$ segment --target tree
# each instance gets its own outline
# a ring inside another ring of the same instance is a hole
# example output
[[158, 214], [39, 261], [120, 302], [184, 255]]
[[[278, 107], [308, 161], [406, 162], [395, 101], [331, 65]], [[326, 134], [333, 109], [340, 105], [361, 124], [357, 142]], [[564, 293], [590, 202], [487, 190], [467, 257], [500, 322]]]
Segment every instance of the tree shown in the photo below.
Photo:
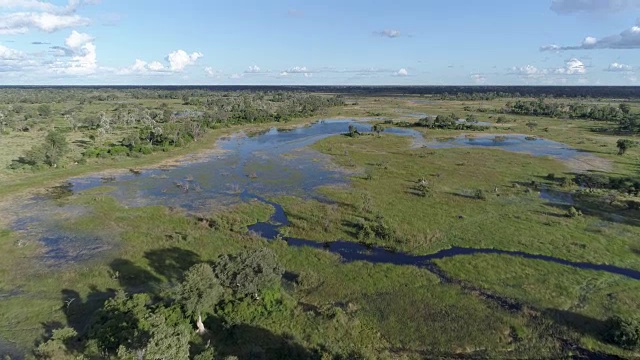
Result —
[[376, 133], [379, 137], [380, 135], [380, 133], [384, 131], [384, 127], [380, 124], [374, 124], [372, 127], [372, 131]]
[[629, 104], [624, 103], [620, 103], [622, 104], [619, 104], [619, 108], [622, 112], [624, 115], [629, 114], [631, 109]]
[[14, 160], [10, 167], [16, 169], [25, 165], [32, 166], [37, 166], [45, 164], [55, 168], [59, 162], [69, 151], [67, 141], [64, 134], [54, 130], [52, 130], [46, 135], [44, 144], [36, 145], [26, 152], [24, 156], [17, 160]]
[[215, 262], [214, 271], [217, 277], [225, 287], [232, 289], [238, 295], [243, 296], [252, 295], [256, 297], [259, 291], [280, 281], [284, 270], [278, 262], [276, 254], [271, 250], [267, 248], [256, 249], [258, 250], [247, 251], [235, 256], [224, 255]]
[[38, 105], [37, 111], [40, 117], [47, 117], [51, 115], [52, 113], [52, 109], [50, 105], [48, 104], [43, 104], [39, 106]]
[[356, 136], [360, 135], [360, 134], [355, 125], [351, 124], [350, 124], [348, 128], [348, 136], [352, 137], [356, 137]]
[[50, 131], [45, 138], [44, 151], [45, 159], [45, 163], [50, 166], [56, 166], [62, 157], [68, 153], [68, 143], [64, 134], [60, 132], [56, 131]]
[[536, 127], [537, 129], [538, 123], [534, 121], [529, 121], [531, 122], [527, 122], [526, 125], [529, 129], [531, 131], [533, 131]]
[[183, 308], [187, 315], [197, 316], [199, 330], [200, 334], [206, 332], [202, 323], [202, 315], [212, 313], [216, 305], [219, 301], [223, 293], [223, 289], [215, 275], [211, 266], [201, 263], [193, 266], [186, 272], [184, 281], [178, 286], [176, 300]]
[[76, 359], [77, 357], [72, 355], [68, 348], [68, 344], [77, 337], [77, 333], [74, 329], [66, 327], [64, 328], [53, 330], [51, 338], [47, 341], [41, 344], [35, 349], [34, 354], [37, 359]]
[[626, 139], [619, 139], [616, 144], [616, 145], [618, 149], [618, 155], [624, 155], [628, 149], [634, 146], [635, 144], [632, 140]]

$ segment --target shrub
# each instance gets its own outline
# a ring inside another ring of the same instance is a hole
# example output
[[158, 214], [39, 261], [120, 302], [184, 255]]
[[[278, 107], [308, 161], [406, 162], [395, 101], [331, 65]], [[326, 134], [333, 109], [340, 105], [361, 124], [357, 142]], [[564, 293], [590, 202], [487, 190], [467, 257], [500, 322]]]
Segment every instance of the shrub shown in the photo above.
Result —
[[485, 193], [482, 189], [476, 189], [474, 193], [474, 198], [478, 199], [479, 200], [487, 200], [487, 197]]
[[605, 334], [605, 339], [613, 344], [629, 350], [640, 349], [640, 320], [631, 318], [625, 319], [618, 316], [614, 316], [607, 321], [608, 325], [608, 328]]
[[575, 218], [581, 216], [582, 216], [582, 212], [574, 207], [570, 207], [568, 211], [567, 212], [567, 216], [571, 218]]
[[124, 146], [114, 146], [110, 148], [109, 149], [108, 151], [110, 155], [114, 156], [127, 155], [129, 152], [129, 148], [128, 148]]

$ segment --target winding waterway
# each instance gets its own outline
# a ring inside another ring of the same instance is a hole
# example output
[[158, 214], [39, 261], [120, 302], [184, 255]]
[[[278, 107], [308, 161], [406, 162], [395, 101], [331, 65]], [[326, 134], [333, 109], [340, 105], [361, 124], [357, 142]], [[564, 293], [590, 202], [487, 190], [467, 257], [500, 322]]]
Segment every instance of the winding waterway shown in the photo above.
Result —
[[[64, 189], [69, 194], [104, 186], [110, 187], [108, 194], [126, 206], [162, 205], [180, 207], [192, 212], [202, 211], [255, 197], [273, 206], [275, 211], [270, 221], [253, 225], [249, 228], [268, 239], [276, 239], [281, 227], [288, 225], [288, 219], [281, 206], [265, 199], [285, 195], [319, 198], [315, 190], [319, 185], [348, 185], [349, 174], [331, 165], [328, 157], [309, 148], [314, 143], [329, 136], [345, 133], [350, 125], [354, 125], [362, 132], [370, 131], [370, 125], [362, 121], [346, 120], [328, 120], [293, 129], [274, 129], [252, 136], [240, 134], [219, 140], [218, 145], [222, 151], [197, 161], [166, 169], [150, 169], [137, 173], [125, 173], [107, 177], [99, 175], [71, 179]], [[80, 233], [62, 229], [59, 224], [91, 210], [77, 205], [64, 205], [43, 197], [35, 197], [20, 207], [17, 219], [11, 227], [25, 236], [37, 239], [48, 248], [44, 258], [56, 262], [73, 262], [87, 259], [109, 248], [110, 243], [102, 233]], [[412, 255], [348, 241], [332, 241], [324, 243], [294, 238], [284, 238], [292, 246], [306, 246], [329, 251], [340, 255], [344, 261], [356, 261], [425, 267], [432, 261], [461, 255], [496, 254], [521, 257], [555, 263], [580, 269], [601, 271], [640, 280], [640, 272], [610, 265], [574, 262], [545, 255], [530, 254], [526, 252], [453, 247], [430, 255]], [[549, 156], [565, 160], [585, 155], [576, 150], [551, 140], [527, 138], [523, 135], [459, 137], [442, 141], [425, 141], [420, 132], [409, 128], [386, 128], [385, 133], [411, 137], [414, 147], [446, 148], [451, 147], [492, 147], [515, 152], [524, 152], [537, 156]], [[51, 213], [61, 214], [52, 218]]]

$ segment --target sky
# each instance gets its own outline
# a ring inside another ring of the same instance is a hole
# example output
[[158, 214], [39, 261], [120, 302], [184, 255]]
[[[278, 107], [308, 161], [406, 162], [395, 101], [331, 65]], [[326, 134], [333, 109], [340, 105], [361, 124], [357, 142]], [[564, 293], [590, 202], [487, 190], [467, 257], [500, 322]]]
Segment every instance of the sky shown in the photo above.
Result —
[[640, 0], [234, 0], [0, 0], [0, 85], [640, 85]]

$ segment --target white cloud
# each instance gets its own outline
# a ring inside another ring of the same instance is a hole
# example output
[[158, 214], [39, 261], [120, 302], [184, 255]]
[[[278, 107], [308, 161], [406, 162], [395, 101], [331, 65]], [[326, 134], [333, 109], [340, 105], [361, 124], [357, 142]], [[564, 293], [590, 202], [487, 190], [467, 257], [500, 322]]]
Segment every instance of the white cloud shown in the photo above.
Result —
[[60, 61], [54, 62], [50, 67], [53, 72], [72, 75], [86, 75], [95, 73], [97, 69], [97, 56], [96, 47], [91, 36], [83, 33], [79, 33], [74, 30], [65, 41], [72, 58], [66, 62]]
[[471, 78], [475, 84], [485, 84], [487, 81], [487, 79], [485, 75], [484, 74], [480, 74], [476, 73], [478, 74], [471, 74]]
[[392, 38], [396, 38], [401, 36], [401, 32], [397, 30], [393, 29], [384, 29], [386, 30], [374, 32], [375, 35], [382, 37]]
[[248, 66], [250, 67], [246, 70], [245, 69], [245, 73], [260, 73], [262, 72], [260, 67], [256, 65], [252, 66]]
[[286, 71], [281, 71], [279, 75], [283, 77], [287, 76], [290, 74]]
[[547, 45], [540, 48], [541, 51], [579, 50], [600, 49], [635, 49], [640, 48], [640, 19], [638, 19], [635, 25], [621, 32], [620, 34], [608, 36], [600, 39], [590, 36], [586, 37], [580, 45], [571, 46]]
[[164, 65], [157, 61], [153, 61], [147, 65], [147, 68], [151, 71], [157, 72], [166, 71], [166, 69]]
[[168, 67], [158, 61], [147, 62], [139, 59], [136, 59], [135, 63], [128, 67], [117, 69], [116, 73], [121, 75], [134, 74], [159, 74], [163, 73], [167, 74], [181, 72], [188, 66], [194, 64], [199, 58], [203, 56], [201, 52], [195, 52], [191, 54], [187, 54], [184, 50], [177, 50], [172, 52], [165, 58], [168, 63]]
[[405, 77], [409, 75], [408, 71], [404, 68], [400, 68], [395, 74], [395, 76]]
[[210, 76], [214, 76], [216, 73], [216, 71], [211, 67], [205, 67], [204, 70], [206, 74]]
[[203, 54], [199, 52], [194, 52], [189, 54], [183, 50], [178, 50], [173, 52], [172, 52], [167, 56], [167, 60], [169, 63], [169, 67], [171, 71], [178, 72], [183, 71], [187, 66], [195, 64], [195, 63], [199, 58], [203, 57]]
[[63, 6], [44, 1], [36, 0], [0, 0], [0, 11], [5, 10], [21, 10], [14, 12], [6, 12], [0, 15], [0, 35], [6, 35], [23, 34], [28, 32], [33, 29], [49, 33], [68, 28], [89, 25], [90, 19], [75, 14], [76, 10], [83, 5], [88, 4], [95, 4], [97, 0], [69, 0], [67, 4]]
[[237, 73], [233, 73], [235, 74], [230, 75], [230, 79], [239, 79], [243, 78], [243, 74]]
[[532, 65], [524, 65], [526, 66], [516, 67], [512, 67], [510, 73], [512, 74], [524, 76], [529, 77], [533, 77], [546, 74], [549, 72], [545, 69], [540, 69]]
[[574, 57], [566, 62], [565, 67], [556, 69], [554, 73], [559, 74], [576, 75], [585, 74], [587, 71], [584, 63]]
[[73, 30], [70, 36], [66, 39], [65, 43], [69, 48], [73, 49], [77, 49], [86, 44], [87, 43], [91, 42], [95, 39], [93, 37], [85, 33], [80, 33], [74, 30]]
[[59, 15], [51, 13], [14, 13], [0, 16], [0, 35], [11, 35], [28, 33], [31, 28], [50, 33], [67, 28], [87, 25], [90, 23], [89, 19], [76, 15]]
[[632, 66], [620, 63], [614, 62], [615, 63], [611, 63], [605, 71], [614, 72], [629, 72], [633, 71], [633, 67]]
[[567, 75], [575, 76], [573, 79], [579, 82], [583, 78], [578, 75], [583, 75], [587, 74], [587, 68], [581, 60], [574, 58], [572, 58], [566, 61], [564, 67], [550, 68], [542, 68], [532, 65], [528, 65], [510, 68], [507, 73], [507, 75], [515, 75], [528, 83], [531, 82], [552, 85], [563, 84], [568, 82]]
[[563, 14], [563, 15], [575, 13], [593, 13], [616, 12], [636, 8], [640, 8], [640, 0], [553, 0], [551, 6], [551, 10], [559, 14]]
[[147, 70], [147, 64], [145, 61], [138, 59], [136, 59], [134, 64], [131, 68], [132, 71], [135, 72], [143, 72]]
[[26, 9], [39, 11], [53, 13], [67, 13], [74, 12], [79, 7], [84, 4], [97, 4], [98, 2], [94, 0], [93, 1], [87, 0], [82, 1], [78, 0], [69, 0], [67, 6], [59, 6], [48, 2], [36, 0], [0, 0], [0, 9]]
[[288, 73], [309, 73], [310, 71], [305, 66], [299, 67], [301, 66], [296, 66], [285, 71]]
[[20, 60], [25, 58], [26, 56], [23, 52], [0, 45], [0, 60]]

